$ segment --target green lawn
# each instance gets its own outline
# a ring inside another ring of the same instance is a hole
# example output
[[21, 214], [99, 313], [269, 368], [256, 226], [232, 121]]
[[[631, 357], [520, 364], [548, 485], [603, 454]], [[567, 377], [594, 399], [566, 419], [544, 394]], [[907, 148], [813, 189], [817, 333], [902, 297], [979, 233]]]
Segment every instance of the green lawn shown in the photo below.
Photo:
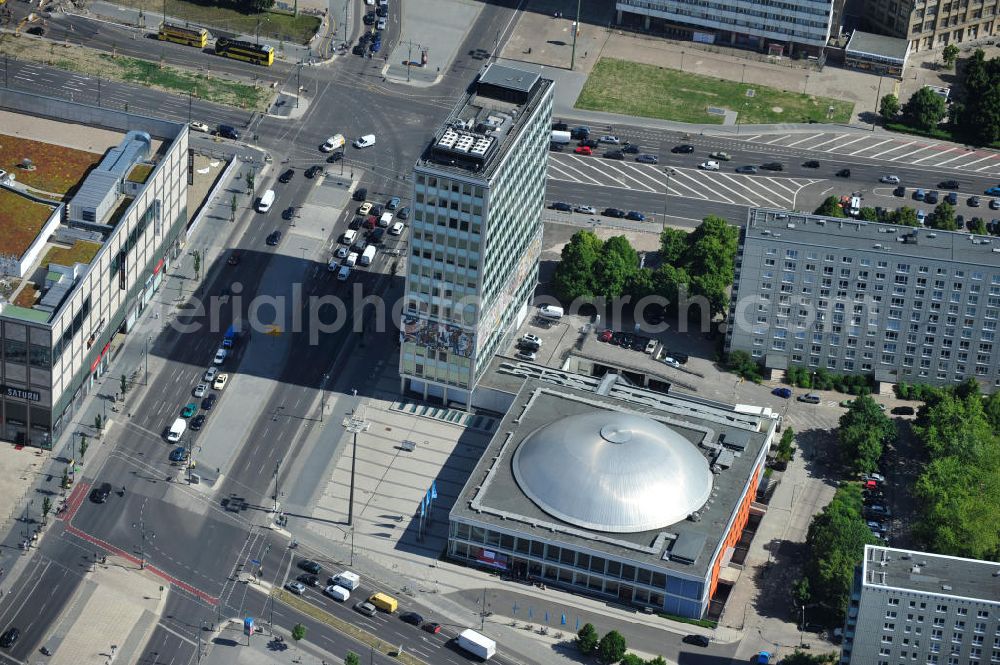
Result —
[[[245, 14], [229, 7], [222, 7], [181, 0], [169, 0], [166, 4], [166, 15], [204, 27], [211, 32], [213, 28], [235, 33], [253, 35], [257, 27], [257, 15]], [[319, 17], [300, 13], [297, 17], [285, 12], [272, 11], [262, 13], [259, 32], [260, 37], [304, 45], [317, 32], [321, 22]], [[116, 4], [141, 9], [147, 14], [145, 24], [148, 29], [155, 30], [161, 21], [164, 4], [163, 0], [114, 0]]]
[[[709, 106], [740, 112], [740, 124], [764, 124], [807, 121], [843, 123], [849, 122], [853, 114], [854, 103], [780, 90], [754, 84], [746, 84], [649, 65], [602, 57], [596, 65], [576, 103], [577, 108], [700, 124], [721, 124], [724, 116], [707, 113]], [[754, 90], [754, 97], [747, 97], [747, 88]], [[834, 113], [828, 118], [829, 106], [834, 106]]]

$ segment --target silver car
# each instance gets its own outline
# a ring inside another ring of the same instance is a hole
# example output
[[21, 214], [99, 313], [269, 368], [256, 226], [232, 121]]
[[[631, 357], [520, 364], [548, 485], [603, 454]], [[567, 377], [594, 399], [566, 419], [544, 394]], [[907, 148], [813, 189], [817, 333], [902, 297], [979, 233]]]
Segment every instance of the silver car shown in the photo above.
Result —
[[290, 581], [285, 584], [285, 588], [289, 591], [297, 595], [302, 595], [306, 589], [305, 585], [300, 582], [296, 581]]
[[578, 205], [573, 208], [574, 212], [585, 214], [595, 215], [598, 213], [594, 207], [586, 205]]

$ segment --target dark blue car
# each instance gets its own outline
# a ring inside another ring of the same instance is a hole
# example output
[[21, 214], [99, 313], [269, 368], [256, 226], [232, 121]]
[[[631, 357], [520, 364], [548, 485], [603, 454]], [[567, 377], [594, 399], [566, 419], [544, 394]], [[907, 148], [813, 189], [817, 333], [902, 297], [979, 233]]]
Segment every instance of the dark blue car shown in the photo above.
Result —
[[784, 387], [779, 387], [772, 390], [772, 394], [785, 399], [789, 399], [792, 395], [791, 389]]

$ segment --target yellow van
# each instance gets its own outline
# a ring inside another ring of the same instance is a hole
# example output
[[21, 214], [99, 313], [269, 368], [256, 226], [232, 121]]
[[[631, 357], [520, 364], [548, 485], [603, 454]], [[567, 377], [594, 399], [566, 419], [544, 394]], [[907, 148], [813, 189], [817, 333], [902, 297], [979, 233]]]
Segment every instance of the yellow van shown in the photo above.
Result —
[[368, 601], [370, 603], [380, 610], [389, 613], [394, 613], [398, 607], [398, 601], [392, 597], [382, 593], [376, 593], [369, 598]]

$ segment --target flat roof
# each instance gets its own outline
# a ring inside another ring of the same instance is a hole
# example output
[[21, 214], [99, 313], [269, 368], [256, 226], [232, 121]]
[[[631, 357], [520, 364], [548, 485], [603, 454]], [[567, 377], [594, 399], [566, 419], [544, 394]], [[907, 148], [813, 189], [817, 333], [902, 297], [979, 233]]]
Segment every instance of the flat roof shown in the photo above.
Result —
[[894, 588], [935, 595], [974, 600], [1000, 605], [1000, 563], [969, 559], [923, 552], [871, 545], [866, 545], [863, 569], [863, 586], [874, 588]]
[[883, 254], [888, 257], [946, 261], [984, 267], [1000, 267], [1000, 238], [972, 234], [968, 232], [952, 232], [865, 221], [848, 218], [835, 218], [781, 210], [751, 208], [748, 214], [746, 236], [747, 240], [764, 241], [772, 239], [783, 244], [797, 244], [819, 248], [827, 247], [842, 253], [850, 251]]
[[7, 255], [20, 259], [34, 242], [40, 232], [57, 208], [57, 203], [41, 203], [19, 193], [5, 188], [0, 188], [0, 254]]
[[478, 76], [438, 130], [416, 164], [417, 168], [450, 171], [458, 175], [472, 175], [486, 179], [494, 172], [502, 157], [521, 136], [529, 119], [553, 82], [536, 74], [504, 65], [490, 64]]
[[881, 35], [855, 30], [847, 44], [845, 51], [849, 54], [865, 55], [896, 60], [901, 64], [904, 64], [909, 52], [910, 46], [909, 40]]
[[[514, 404], [505, 416], [454, 505], [450, 517], [459, 521], [476, 522], [541, 540], [561, 542], [576, 549], [597, 552], [615, 558], [637, 561], [646, 567], [671, 571], [696, 579], [705, 579], [713, 562], [713, 553], [725, 536], [727, 528], [775, 424], [771, 417], [737, 412], [734, 407], [690, 396], [668, 395], [615, 381], [609, 386], [601, 378], [585, 376], [516, 361], [504, 361], [498, 371], [521, 383]], [[599, 410], [636, 414], [661, 422], [694, 445], [712, 465], [718, 455], [732, 452], [731, 467], [714, 469], [713, 484], [707, 503], [697, 511], [696, 520], [686, 519], [663, 528], [634, 533], [607, 533], [569, 524], [543, 511], [524, 494], [513, 475], [513, 456], [521, 442], [538, 429], [564, 417], [592, 413]], [[744, 431], [750, 439], [744, 451], [724, 449], [719, 439], [739, 438]]]

